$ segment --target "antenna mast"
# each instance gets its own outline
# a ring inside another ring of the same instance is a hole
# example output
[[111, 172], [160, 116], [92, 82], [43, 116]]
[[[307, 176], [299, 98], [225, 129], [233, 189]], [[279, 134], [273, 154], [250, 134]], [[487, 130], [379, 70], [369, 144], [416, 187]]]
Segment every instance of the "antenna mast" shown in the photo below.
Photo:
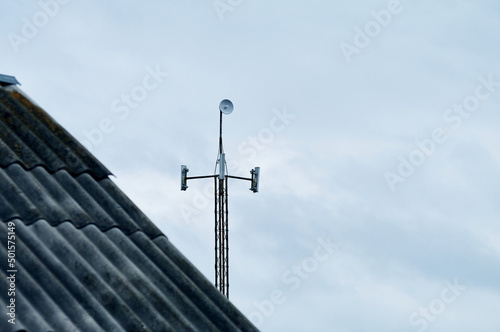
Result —
[[224, 295], [229, 299], [229, 243], [228, 220], [228, 178], [252, 181], [250, 190], [257, 194], [258, 190], [258, 184], [260, 168], [256, 167], [250, 171], [252, 178], [237, 177], [228, 175], [223, 147], [222, 136], [222, 116], [231, 114], [234, 108], [231, 101], [225, 99], [219, 104], [220, 116], [219, 141], [219, 148], [216, 166], [219, 165], [219, 174], [215, 174], [211, 176], [203, 176], [187, 177], [189, 170], [186, 165], [181, 165], [181, 190], [184, 191], [188, 188], [187, 184], [187, 180], [214, 177], [214, 203], [215, 225], [214, 234], [215, 232], [215, 287]]

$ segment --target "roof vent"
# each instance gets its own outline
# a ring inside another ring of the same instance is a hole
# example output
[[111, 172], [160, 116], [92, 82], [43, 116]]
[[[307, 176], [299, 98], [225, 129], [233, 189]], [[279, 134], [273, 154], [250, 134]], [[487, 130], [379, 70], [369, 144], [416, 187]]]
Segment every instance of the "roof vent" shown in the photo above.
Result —
[[20, 84], [14, 76], [12, 76], [0, 74], [0, 85], [3, 86], [16, 85], [20, 85]]

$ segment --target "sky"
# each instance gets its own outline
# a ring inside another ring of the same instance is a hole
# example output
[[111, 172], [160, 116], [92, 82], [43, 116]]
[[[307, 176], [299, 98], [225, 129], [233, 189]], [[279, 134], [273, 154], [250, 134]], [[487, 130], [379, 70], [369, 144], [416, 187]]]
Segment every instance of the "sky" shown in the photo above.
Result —
[[222, 0], [120, 1], [23, 0], [1, 2], [0, 73], [17, 76], [22, 89], [96, 156], [115, 175], [114, 181], [210, 281], [214, 281], [213, 189], [211, 180], [191, 180], [187, 192], [180, 191], [180, 165], [188, 165], [190, 176], [213, 174], [218, 151], [219, 101], [228, 98], [235, 104], [233, 114], [223, 116], [224, 148], [230, 175], [247, 177], [252, 167], [261, 166], [260, 190], [256, 195], [248, 190], [248, 182], [229, 179], [230, 300], [262, 331], [498, 332], [500, 328], [500, 148], [500, 42], [500, 4], [494, 0], [416, 1], [412, 0], [370, 1]]

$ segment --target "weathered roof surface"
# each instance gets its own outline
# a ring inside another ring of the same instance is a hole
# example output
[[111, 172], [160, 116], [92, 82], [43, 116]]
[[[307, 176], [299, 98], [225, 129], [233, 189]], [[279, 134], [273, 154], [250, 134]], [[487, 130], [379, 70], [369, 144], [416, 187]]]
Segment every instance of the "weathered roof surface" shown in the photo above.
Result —
[[0, 166], [5, 167], [16, 162], [28, 170], [32, 169], [37, 166], [41, 166], [52, 172], [65, 168], [71, 175], [77, 175], [87, 172], [99, 179], [109, 176], [111, 173], [62, 127], [44, 111], [29, 100], [15, 87], [0, 89], [0, 138]]
[[[0, 331], [196, 331], [253, 331], [257, 330], [169, 241], [158, 229], [120, 190], [108, 177], [109, 171], [103, 166], [70, 135], [42, 110], [27, 99], [16, 89], [0, 87], [0, 220], [0, 237], [5, 245], [10, 225], [15, 224], [16, 264], [16, 325], [9, 324], [7, 315], [0, 319]], [[7, 259], [7, 247], [3, 244], [0, 248], [2, 263], [0, 273], [0, 305], [5, 309], [10, 300], [6, 291], [9, 287]]]

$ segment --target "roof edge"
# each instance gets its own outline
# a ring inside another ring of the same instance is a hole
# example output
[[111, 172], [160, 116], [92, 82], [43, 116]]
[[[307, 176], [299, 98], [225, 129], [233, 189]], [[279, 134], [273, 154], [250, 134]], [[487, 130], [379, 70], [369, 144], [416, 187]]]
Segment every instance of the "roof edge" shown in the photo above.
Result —
[[40, 108], [41, 108], [41, 106], [35, 102], [32, 98], [28, 97], [30, 96], [24, 92], [21, 88], [16, 85], [12, 84], [13, 85], [2, 85], [1, 87], [6, 91], [11, 92], [9, 93], [15, 92], [19, 93], [21, 95], [31, 103], [36, 106]]

